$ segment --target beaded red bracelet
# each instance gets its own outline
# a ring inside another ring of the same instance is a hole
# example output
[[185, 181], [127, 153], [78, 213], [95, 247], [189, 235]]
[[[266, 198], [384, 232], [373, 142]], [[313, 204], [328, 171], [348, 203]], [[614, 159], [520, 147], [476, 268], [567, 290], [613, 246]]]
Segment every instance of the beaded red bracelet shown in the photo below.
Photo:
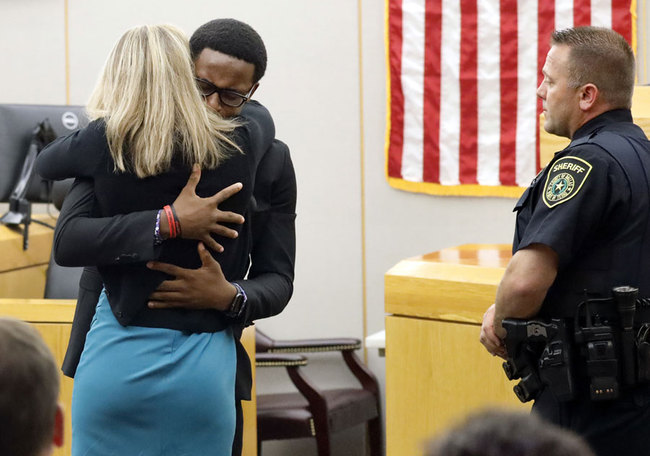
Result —
[[176, 236], [180, 238], [182, 234], [181, 229], [180, 221], [178, 217], [174, 207], [172, 203], [171, 205], [170, 205], [173, 216], [174, 221], [176, 230]]
[[171, 239], [177, 237], [177, 232], [176, 225], [173, 212], [170, 205], [165, 205], [163, 209], [167, 218], [170, 234], [169, 238]]

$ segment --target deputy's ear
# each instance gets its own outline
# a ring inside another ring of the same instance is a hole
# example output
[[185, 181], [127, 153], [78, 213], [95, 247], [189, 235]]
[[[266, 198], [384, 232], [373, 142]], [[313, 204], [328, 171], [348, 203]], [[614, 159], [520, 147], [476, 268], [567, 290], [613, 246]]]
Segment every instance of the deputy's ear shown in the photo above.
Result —
[[56, 410], [55, 414], [55, 418], [53, 440], [53, 444], [58, 447], [62, 447], [64, 442], [64, 414], [63, 409], [61, 404], [59, 403]]
[[580, 87], [580, 108], [584, 111], [588, 110], [594, 106], [599, 97], [599, 90], [596, 85], [592, 83], [588, 83]]

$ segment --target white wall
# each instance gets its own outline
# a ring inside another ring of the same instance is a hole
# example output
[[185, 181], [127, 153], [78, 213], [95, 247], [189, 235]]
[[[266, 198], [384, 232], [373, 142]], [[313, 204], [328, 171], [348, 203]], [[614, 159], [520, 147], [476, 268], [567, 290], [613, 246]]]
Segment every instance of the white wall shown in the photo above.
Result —
[[[190, 33], [198, 26], [215, 17], [235, 17], [251, 24], [263, 36], [269, 52], [269, 67], [256, 96], [274, 115], [278, 137], [289, 144], [297, 173], [299, 189], [297, 229], [298, 253], [294, 299], [284, 313], [257, 325], [276, 338], [335, 336], [364, 337], [363, 300], [365, 287], [368, 334], [384, 328], [383, 273], [401, 259], [464, 243], [510, 243], [513, 229], [513, 199], [440, 197], [406, 193], [389, 187], [385, 179], [386, 68], [384, 58], [384, 0], [359, 0], [362, 13], [359, 23], [359, 2], [351, 0], [308, 1], [304, 0], [137, 0], [68, 0], [69, 66], [70, 104], [84, 104], [109, 51], [124, 30], [136, 24], [170, 22]], [[66, 103], [65, 32], [65, 0], [0, 0], [0, 103]], [[352, 381], [341, 373], [333, 356], [319, 356], [311, 364], [309, 371], [326, 376], [326, 384]], [[298, 442], [299, 449], [287, 450], [283, 443], [265, 445], [265, 455], [296, 454], [315, 454], [312, 442]], [[259, 390], [284, 389], [281, 372], [261, 372]], [[340, 436], [335, 445], [351, 455], [359, 430]], [[384, 360], [369, 350], [368, 363], [383, 381]], [[639, 22], [643, 20], [644, 1], [639, 2]], [[362, 233], [362, 206], [365, 210], [365, 233]], [[639, 44], [642, 55], [648, 55], [647, 45]], [[640, 60], [640, 78], [648, 64]], [[363, 46], [359, 54], [359, 30]], [[640, 31], [649, 26], [640, 22]], [[363, 264], [367, 279], [363, 283]]]

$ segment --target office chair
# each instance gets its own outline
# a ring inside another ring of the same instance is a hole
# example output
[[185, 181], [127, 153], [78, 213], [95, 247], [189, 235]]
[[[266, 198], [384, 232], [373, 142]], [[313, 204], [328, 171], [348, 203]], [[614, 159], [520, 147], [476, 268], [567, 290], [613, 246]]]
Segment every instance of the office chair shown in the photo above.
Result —
[[[46, 274], [46, 281], [45, 285], [44, 298], [49, 299], [77, 299], [79, 288], [79, 282], [83, 267], [69, 267], [59, 266], [54, 260], [53, 252], [51, 252], [50, 258]], [[61, 210], [64, 199], [73, 183], [73, 179], [66, 179], [68, 180], [54, 182], [52, 188], [52, 202], [57, 209]]]
[[[381, 456], [383, 452], [383, 444], [379, 387], [376, 378], [353, 352], [361, 347], [360, 340], [347, 338], [304, 340], [274, 340], [256, 329], [256, 367], [284, 366], [298, 393], [257, 394], [257, 422], [258, 454], [261, 456], [261, 443], [266, 440], [279, 440], [306, 437], [315, 437], [319, 456], [331, 456], [332, 435], [338, 431], [362, 424], [367, 423], [367, 433], [371, 456]], [[295, 353], [340, 351], [347, 366], [360, 383], [362, 388], [320, 389], [311, 379], [306, 376], [301, 367], [307, 364], [307, 359]]]

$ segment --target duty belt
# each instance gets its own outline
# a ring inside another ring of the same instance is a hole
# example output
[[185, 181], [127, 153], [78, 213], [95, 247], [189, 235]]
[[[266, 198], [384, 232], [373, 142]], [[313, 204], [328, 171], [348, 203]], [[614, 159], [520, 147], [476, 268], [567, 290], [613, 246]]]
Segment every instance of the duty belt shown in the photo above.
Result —
[[576, 392], [574, 371], [583, 367], [589, 384], [590, 398], [595, 401], [615, 399], [619, 396], [621, 387], [629, 387], [650, 381], [650, 299], [638, 299], [638, 289], [625, 286], [612, 289], [612, 298], [602, 299], [586, 299], [578, 305], [574, 318], [570, 319], [531, 320], [505, 319], [502, 324], [507, 333], [505, 343], [508, 357], [503, 366], [508, 379], [521, 379], [514, 388], [515, 393], [523, 403], [536, 397], [543, 388], [548, 387], [560, 402], [573, 399]]

